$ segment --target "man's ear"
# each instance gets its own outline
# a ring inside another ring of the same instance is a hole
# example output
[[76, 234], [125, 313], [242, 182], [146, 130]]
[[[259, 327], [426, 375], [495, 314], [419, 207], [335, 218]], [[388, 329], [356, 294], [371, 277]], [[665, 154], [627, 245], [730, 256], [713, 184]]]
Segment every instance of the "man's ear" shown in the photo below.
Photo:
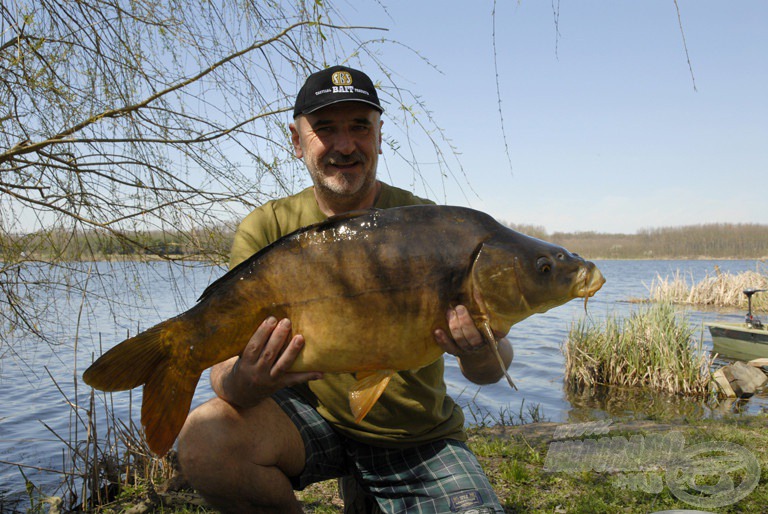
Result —
[[383, 120], [380, 121], [379, 132], [379, 138], [378, 144], [379, 142], [379, 148], [378, 152], [380, 155], [383, 154], [382, 145], [382, 131], [381, 129], [383, 125]]
[[298, 130], [295, 123], [289, 123], [289, 129], [291, 133], [291, 139], [294, 149], [294, 155], [299, 159], [303, 158], [303, 153], [300, 142], [300, 138]]

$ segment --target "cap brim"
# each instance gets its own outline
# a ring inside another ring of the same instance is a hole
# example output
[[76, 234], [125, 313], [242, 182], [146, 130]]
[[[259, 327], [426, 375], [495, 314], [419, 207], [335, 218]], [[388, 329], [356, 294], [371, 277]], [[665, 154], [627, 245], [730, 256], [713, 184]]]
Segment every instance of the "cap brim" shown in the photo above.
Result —
[[298, 114], [310, 114], [315, 112], [326, 107], [337, 104], [347, 102], [354, 102], [363, 103], [368, 105], [372, 107], [381, 113], [385, 110], [379, 105], [373, 102], [367, 100], [356, 98], [348, 98], [346, 99], [339, 99], [306, 109]]

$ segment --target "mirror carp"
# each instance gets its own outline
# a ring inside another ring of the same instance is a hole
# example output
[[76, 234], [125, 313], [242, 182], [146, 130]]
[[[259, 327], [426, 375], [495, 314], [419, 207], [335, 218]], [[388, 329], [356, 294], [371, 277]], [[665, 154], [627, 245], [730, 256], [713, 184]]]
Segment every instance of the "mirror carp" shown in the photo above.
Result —
[[208, 367], [240, 354], [259, 324], [268, 316], [291, 319], [293, 332], [303, 334], [306, 344], [290, 370], [356, 374], [358, 381], [350, 394], [350, 407], [358, 423], [373, 406], [396, 371], [420, 369], [441, 357], [443, 352], [432, 337], [438, 327], [449, 333], [446, 316], [449, 307], [465, 304], [482, 335], [495, 351], [497, 338], [504, 337], [515, 323], [581, 296], [586, 302], [606, 281], [595, 265], [560, 247], [511, 230], [484, 213], [464, 207], [421, 205], [379, 210], [357, 211], [329, 218], [323, 222], [300, 229], [267, 246], [211, 284], [192, 308], [116, 345], [94, 362], [84, 373], [84, 382], [99, 390], [114, 391], [144, 386], [141, 420], [150, 449], [161, 456], [169, 450], [184, 424], [200, 374]]

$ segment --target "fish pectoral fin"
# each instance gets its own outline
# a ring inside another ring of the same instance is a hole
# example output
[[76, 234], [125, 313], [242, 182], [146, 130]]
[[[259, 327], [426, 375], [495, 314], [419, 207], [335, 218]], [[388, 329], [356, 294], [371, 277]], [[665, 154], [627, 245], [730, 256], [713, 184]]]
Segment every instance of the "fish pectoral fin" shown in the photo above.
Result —
[[384, 391], [395, 372], [392, 370], [380, 370], [382, 371], [356, 373], [356, 377], [357, 381], [349, 391], [349, 399], [350, 407], [356, 423], [360, 423], [368, 413]]
[[503, 360], [498, 350], [498, 341], [494, 335], [492, 329], [487, 321], [483, 321], [481, 328], [481, 332], [492, 350], [498, 362], [505, 377], [509, 384], [514, 390], [518, 390], [507, 370]]

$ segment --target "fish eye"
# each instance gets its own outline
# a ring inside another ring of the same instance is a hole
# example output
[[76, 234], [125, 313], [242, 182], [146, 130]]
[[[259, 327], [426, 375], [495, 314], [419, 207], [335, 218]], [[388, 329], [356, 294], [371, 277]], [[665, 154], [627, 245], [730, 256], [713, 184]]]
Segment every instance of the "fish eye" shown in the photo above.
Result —
[[539, 257], [536, 262], [536, 268], [539, 273], [549, 273], [552, 268], [552, 263], [550, 259], [546, 257]]
[[562, 261], [565, 259], [565, 254], [561, 252], [557, 254], [556, 257], [557, 260]]

